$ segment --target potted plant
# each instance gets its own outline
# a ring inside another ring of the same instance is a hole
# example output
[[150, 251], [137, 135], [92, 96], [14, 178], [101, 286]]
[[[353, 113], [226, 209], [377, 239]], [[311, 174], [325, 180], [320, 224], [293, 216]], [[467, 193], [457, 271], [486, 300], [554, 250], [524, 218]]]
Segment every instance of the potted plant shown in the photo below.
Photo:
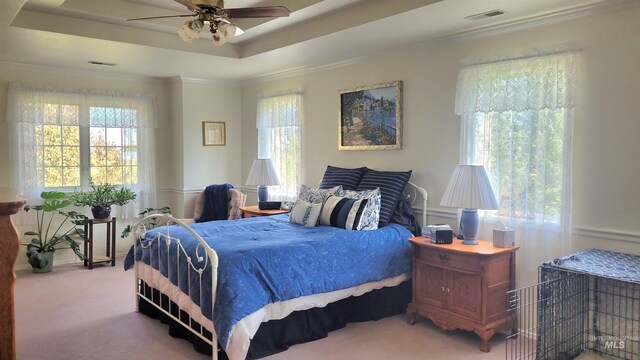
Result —
[[24, 232], [24, 236], [32, 236], [31, 241], [23, 245], [27, 247], [26, 255], [34, 273], [45, 273], [51, 271], [53, 263], [53, 256], [55, 249], [71, 248], [79, 259], [84, 261], [85, 257], [74, 238], [80, 237], [84, 239], [84, 230], [79, 227], [83, 225], [89, 220], [86, 216], [74, 211], [61, 211], [74, 203], [64, 192], [51, 192], [42, 192], [41, 197], [44, 202], [40, 205], [26, 205], [23, 209], [27, 212], [35, 210], [37, 219], [37, 230]]
[[124, 187], [119, 188], [114, 185], [106, 183], [102, 184], [95, 184], [90, 180], [90, 190], [84, 191], [77, 191], [72, 195], [73, 203], [77, 206], [90, 206], [94, 219], [105, 219], [109, 218], [111, 210], [111, 205], [117, 205], [122, 206], [136, 199], [136, 195], [131, 189]]
[[[171, 208], [166, 206], [167, 207], [155, 208], [146, 208], [138, 214], [140, 217], [144, 217], [148, 215], [157, 214], [171, 214]], [[160, 225], [157, 221], [157, 219], [150, 219], [145, 226], [146, 230], [152, 229]], [[127, 225], [122, 232], [121, 238], [125, 239], [131, 233], [132, 229], [131, 225]]]

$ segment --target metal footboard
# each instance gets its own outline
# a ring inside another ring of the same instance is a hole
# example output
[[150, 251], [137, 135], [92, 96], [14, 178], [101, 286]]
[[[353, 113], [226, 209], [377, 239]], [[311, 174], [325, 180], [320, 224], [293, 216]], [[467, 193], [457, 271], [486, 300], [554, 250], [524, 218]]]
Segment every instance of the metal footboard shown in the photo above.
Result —
[[[182, 254], [187, 260], [188, 268], [188, 291], [184, 294], [190, 297], [192, 291], [191, 284], [192, 270], [197, 274], [200, 298], [200, 304], [203, 304], [202, 275], [207, 266], [211, 265], [211, 313], [213, 318], [217, 287], [217, 280], [218, 258], [217, 253], [194, 231], [188, 225], [168, 214], [156, 214], [145, 217], [132, 226], [134, 239], [134, 254], [137, 254], [138, 246], [144, 249], [151, 249], [153, 244], [157, 243], [157, 251], [149, 251], [150, 263], [164, 264], [169, 279], [173, 273], [178, 280], [177, 288], [181, 290], [180, 277], [180, 259]], [[149, 303], [167, 316], [181, 324], [187, 329], [212, 346], [212, 360], [218, 360], [218, 337], [213, 326], [211, 326], [211, 337], [207, 336], [205, 328], [202, 323], [198, 330], [194, 329], [192, 315], [185, 320], [175, 316], [162, 306], [162, 294], [159, 299], [154, 299], [154, 291], [149, 292], [142, 290], [143, 281], [139, 275], [140, 267], [136, 259], [135, 264], [136, 311], [139, 311], [140, 298], [147, 299]], [[179, 239], [171, 237], [171, 225], [178, 225], [190, 232], [199, 242], [196, 248], [196, 258], [194, 259], [187, 254]], [[151, 221], [156, 224], [161, 223], [165, 225], [166, 232], [158, 232], [152, 239], [146, 240], [146, 225]], [[169, 259], [171, 247], [175, 248], [177, 261], [174, 267], [170, 267]], [[161, 255], [161, 245], [166, 247], [166, 256]]]

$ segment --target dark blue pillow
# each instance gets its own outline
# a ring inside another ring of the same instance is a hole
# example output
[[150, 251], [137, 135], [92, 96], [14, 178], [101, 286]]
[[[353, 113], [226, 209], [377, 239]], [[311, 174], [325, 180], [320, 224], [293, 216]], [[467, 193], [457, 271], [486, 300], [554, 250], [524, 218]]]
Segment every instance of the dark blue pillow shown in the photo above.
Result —
[[389, 223], [394, 212], [397, 204], [411, 176], [412, 171], [378, 171], [366, 168], [357, 188], [358, 191], [380, 188], [381, 196], [381, 203], [379, 227], [385, 226]]
[[342, 184], [343, 190], [356, 190], [366, 168], [364, 167], [350, 169], [330, 166], [328, 165], [319, 188], [322, 189], [328, 189]]

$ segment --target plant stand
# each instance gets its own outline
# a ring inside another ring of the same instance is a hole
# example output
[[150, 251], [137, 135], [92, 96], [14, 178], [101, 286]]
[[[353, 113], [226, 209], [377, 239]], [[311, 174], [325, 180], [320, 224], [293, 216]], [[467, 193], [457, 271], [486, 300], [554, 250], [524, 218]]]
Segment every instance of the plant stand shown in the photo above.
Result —
[[[93, 265], [99, 263], [111, 262], [111, 266], [115, 266], [116, 236], [116, 218], [113, 217], [109, 219], [91, 219], [88, 223], [84, 225], [84, 231], [85, 235], [84, 242], [84, 256], [85, 254], [84, 266], [89, 269], [93, 269]], [[93, 249], [94, 241], [94, 224], [107, 224], [106, 243], [106, 257], [94, 257]]]

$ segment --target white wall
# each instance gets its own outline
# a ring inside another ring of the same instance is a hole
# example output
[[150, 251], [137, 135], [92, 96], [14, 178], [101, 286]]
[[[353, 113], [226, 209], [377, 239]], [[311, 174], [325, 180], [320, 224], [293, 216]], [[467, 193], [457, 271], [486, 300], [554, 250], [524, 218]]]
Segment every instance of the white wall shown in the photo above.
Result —
[[[172, 195], [172, 207], [174, 215], [180, 217], [192, 217], [193, 207], [196, 195], [209, 184], [232, 183], [235, 187], [240, 185], [241, 138], [240, 95], [240, 85], [236, 82], [208, 81], [180, 78], [174, 78], [171, 85], [176, 122], [172, 125], [175, 151], [173, 155], [174, 182], [172, 188], [168, 190]], [[202, 146], [202, 121], [224, 121], [226, 130], [226, 146]]]
[[[462, 63], [488, 58], [521, 56], [537, 49], [553, 48], [561, 44], [574, 43], [580, 47], [580, 94], [579, 105], [575, 112], [573, 215], [574, 234], [573, 250], [596, 247], [640, 254], [640, 193], [637, 188], [640, 171], [640, 162], [636, 159], [640, 153], [640, 120], [640, 43], [637, 37], [640, 32], [640, 8], [636, 8], [592, 16], [556, 24], [476, 39], [439, 41], [398, 49], [374, 56], [359, 64], [268, 81], [251, 81], [242, 85], [242, 177], [246, 179], [252, 160], [257, 156], [255, 120], [257, 95], [292, 88], [304, 88], [305, 124], [302, 131], [303, 145], [303, 182], [310, 185], [318, 184], [327, 165], [350, 167], [365, 166], [382, 170], [413, 170], [412, 180], [430, 191], [430, 223], [447, 222], [455, 226], [455, 214], [449, 209], [439, 207], [439, 202], [452, 171], [459, 160], [460, 117], [453, 114], [457, 75]], [[403, 149], [398, 151], [338, 151], [337, 139], [339, 98], [338, 90], [351, 87], [401, 79], [404, 83]], [[518, 254], [518, 286], [528, 285], [536, 281], [535, 270], [541, 259], [533, 259], [522, 249]]]

